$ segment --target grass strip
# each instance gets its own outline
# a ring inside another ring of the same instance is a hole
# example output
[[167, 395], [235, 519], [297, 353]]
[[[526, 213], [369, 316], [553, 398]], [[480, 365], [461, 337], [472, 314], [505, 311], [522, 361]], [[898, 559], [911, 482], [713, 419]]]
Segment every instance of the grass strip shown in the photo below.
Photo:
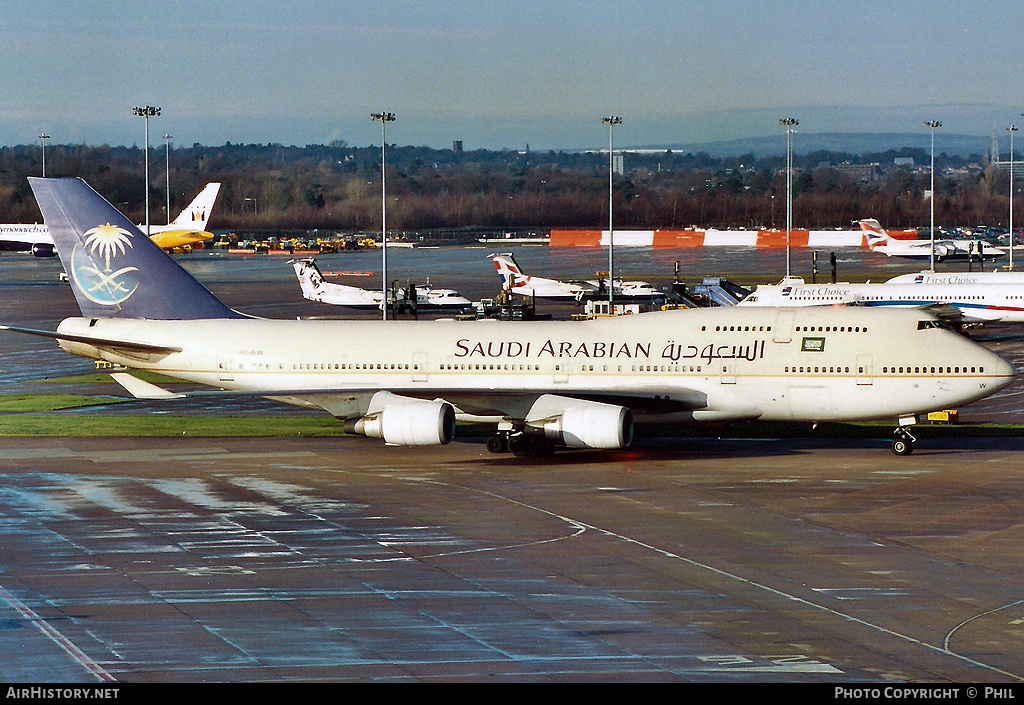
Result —
[[90, 406], [120, 403], [125, 399], [87, 395], [67, 394], [0, 394], [0, 413], [23, 412], [35, 412], [52, 411]]
[[331, 437], [344, 435], [343, 424], [329, 416], [251, 416], [229, 417], [206, 416], [132, 415], [76, 415], [19, 413], [0, 415], [0, 437], [172, 437], [176, 436], [209, 437], [264, 437], [289, 436]]

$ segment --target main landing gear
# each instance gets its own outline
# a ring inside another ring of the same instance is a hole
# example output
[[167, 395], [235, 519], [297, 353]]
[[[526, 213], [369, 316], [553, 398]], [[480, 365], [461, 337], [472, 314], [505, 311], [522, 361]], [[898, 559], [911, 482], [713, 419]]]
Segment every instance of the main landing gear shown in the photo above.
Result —
[[488, 451], [492, 453], [502, 453], [509, 452], [518, 457], [530, 456], [535, 457], [551, 456], [556, 448], [553, 443], [542, 435], [529, 434], [519, 431], [499, 430], [496, 435], [489, 438], [486, 444]]
[[892, 452], [897, 455], [908, 455], [912, 453], [916, 439], [912, 434], [909, 429], [912, 424], [916, 423], [916, 417], [900, 418], [900, 424], [894, 433], [894, 439], [892, 445]]

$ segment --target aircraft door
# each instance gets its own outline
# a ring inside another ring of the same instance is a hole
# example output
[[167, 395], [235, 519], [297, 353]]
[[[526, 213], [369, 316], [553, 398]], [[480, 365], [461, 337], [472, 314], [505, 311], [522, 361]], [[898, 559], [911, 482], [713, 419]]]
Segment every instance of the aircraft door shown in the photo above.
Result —
[[235, 369], [235, 364], [231, 355], [222, 353], [223, 354], [218, 355], [218, 377], [219, 381], [234, 381], [234, 377], [233, 373]]
[[415, 353], [413, 356], [412, 382], [427, 382], [427, 373], [428, 357], [426, 353]]
[[791, 310], [780, 310], [777, 316], [772, 340], [776, 343], [791, 343], [795, 317], [795, 312]]
[[737, 364], [736, 359], [728, 362], [724, 362], [721, 367], [720, 384], [736, 384], [736, 366]]
[[873, 356], [869, 354], [863, 354], [857, 356], [856, 362], [857, 366], [857, 385], [873, 385]]

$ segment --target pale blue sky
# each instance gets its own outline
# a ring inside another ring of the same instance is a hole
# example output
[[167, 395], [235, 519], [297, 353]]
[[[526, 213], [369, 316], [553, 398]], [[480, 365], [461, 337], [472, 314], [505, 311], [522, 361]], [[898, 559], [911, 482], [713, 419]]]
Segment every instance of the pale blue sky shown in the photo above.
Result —
[[388, 128], [388, 142], [445, 147], [460, 138], [467, 148], [599, 148], [608, 139], [601, 115], [622, 115], [615, 144], [625, 146], [695, 142], [774, 134], [780, 117], [796, 116], [806, 132], [918, 131], [924, 119], [940, 119], [951, 132], [983, 135], [1014, 122], [1023, 122], [1024, 4], [1018, 0], [869, 0], [838, 2], [725, 0], [693, 2], [686, 0], [368, 0], [322, 1], [41, 0], [5, 3], [0, 22], [0, 145], [31, 143], [45, 130], [56, 143], [139, 144], [143, 134], [142, 121], [131, 116], [132, 105], [157, 104], [164, 114], [150, 123], [153, 144], [169, 131], [177, 144], [240, 142], [303, 144], [342, 139], [353, 145], [379, 144], [380, 128], [368, 118], [371, 111], [388, 110], [399, 116]]

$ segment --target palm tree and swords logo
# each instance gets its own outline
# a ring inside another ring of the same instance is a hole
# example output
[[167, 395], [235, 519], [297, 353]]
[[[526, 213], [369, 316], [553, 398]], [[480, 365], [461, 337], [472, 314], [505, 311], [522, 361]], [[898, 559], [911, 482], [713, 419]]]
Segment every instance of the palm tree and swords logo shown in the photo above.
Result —
[[133, 295], [139, 284], [138, 277], [132, 273], [139, 271], [135, 266], [127, 266], [113, 270], [112, 261], [133, 247], [131, 232], [123, 228], [107, 223], [95, 227], [85, 232], [83, 246], [75, 248], [73, 258], [73, 269], [78, 289], [91, 301], [103, 305], [117, 305]]

